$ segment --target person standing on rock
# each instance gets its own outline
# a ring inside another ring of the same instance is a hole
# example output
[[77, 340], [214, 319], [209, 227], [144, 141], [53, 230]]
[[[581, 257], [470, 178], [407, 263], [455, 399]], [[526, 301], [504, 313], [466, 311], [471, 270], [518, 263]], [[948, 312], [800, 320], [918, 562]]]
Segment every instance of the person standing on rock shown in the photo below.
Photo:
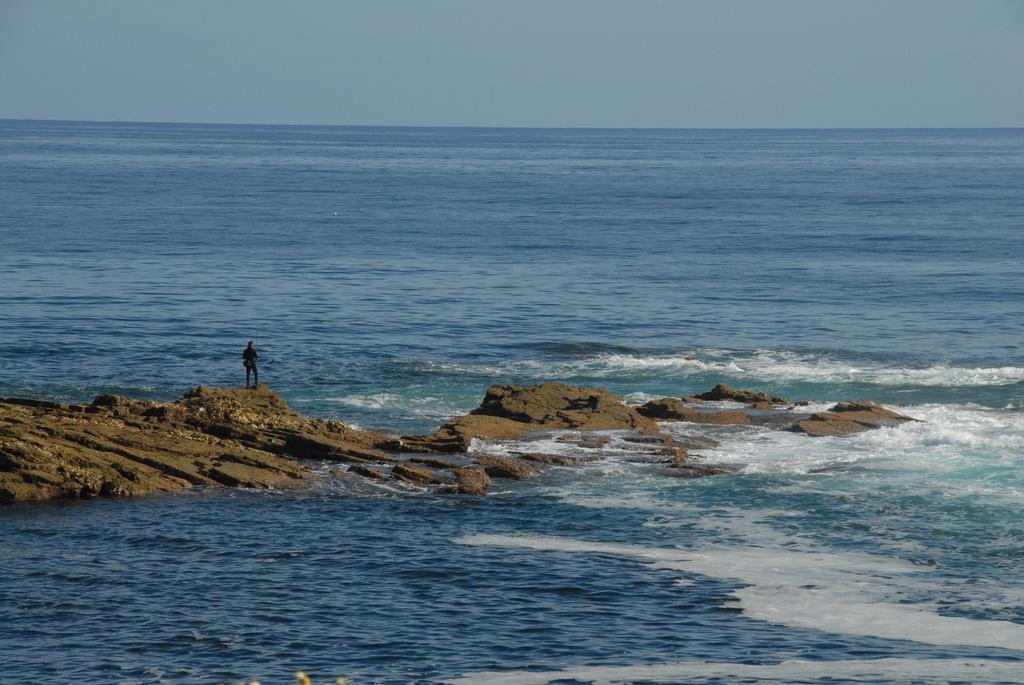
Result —
[[251, 339], [242, 354], [243, 364], [246, 370], [246, 388], [250, 387], [250, 373], [254, 377], [254, 381], [253, 387], [258, 386], [258, 377], [257, 362], [258, 354]]

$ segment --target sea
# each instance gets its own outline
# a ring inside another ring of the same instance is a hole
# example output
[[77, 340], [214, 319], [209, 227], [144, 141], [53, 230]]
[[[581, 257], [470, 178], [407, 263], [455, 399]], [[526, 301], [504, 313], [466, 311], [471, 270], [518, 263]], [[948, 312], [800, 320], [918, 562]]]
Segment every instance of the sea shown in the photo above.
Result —
[[[691, 452], [733, 472], [694, 480], [670, 477], [614, 433], [592, 462], [546, 470], [525, 482], [498, 481], [485, 498], [395, 486], [353, 489], [316, 462], [322, 477], [298, 491], [199, 489], [180, 495], [0, 506], [0, 683], [295, 683], [300, 670], [314, 683], [597, 684], [626, 683], [1021, 683], [1024, 673], [1024, 130], [653, 130], [340, 127], [62, 122], [0, 120], [0, 395], [84, 403], [102, 392], [172, 401], [196, 385], [243, 385], [241, 351], [251, 338], [260, 352], [260, 378], [304, 414], [402, 434], [427, 432], [478, 405], [490, 384], [557, 382], [606, 387], [630, 402], [702, 392], [719, 383], [768, 392], [824, 409], [839, 400], [872, 399], [920, 421], [844, 437], [811, 437], [754, 426], [665, 425], [668, 432], [713, 435], [719, 444]], [[581, 449], [549, 436], [534, 451]], [[476, 444], [479, 451], [515, 451], [520, 443]]]

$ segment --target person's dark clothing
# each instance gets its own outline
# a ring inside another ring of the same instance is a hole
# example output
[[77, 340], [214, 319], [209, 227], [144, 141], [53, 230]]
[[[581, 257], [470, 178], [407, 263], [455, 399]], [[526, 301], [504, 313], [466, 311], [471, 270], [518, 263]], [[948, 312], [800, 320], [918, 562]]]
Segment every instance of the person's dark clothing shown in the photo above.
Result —
[[243, 364], [246, 369], [246, 387], [250, 387], [250, 374], [252, 374], [255, 382], [254, 385], [258, 385], [258, 373], [256, 361], [258, 357], [256, 350], [251, 344], [242, 352]]

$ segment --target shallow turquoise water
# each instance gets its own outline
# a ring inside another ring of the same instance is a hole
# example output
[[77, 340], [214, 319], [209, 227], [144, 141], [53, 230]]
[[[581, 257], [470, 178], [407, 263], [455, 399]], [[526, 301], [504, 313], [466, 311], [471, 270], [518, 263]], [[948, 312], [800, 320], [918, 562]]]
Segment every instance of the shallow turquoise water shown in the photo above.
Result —
[[288, 682], [299, 667], [323, 680], [346, 674], [355, 682], [592, 682], [1011, 682], [1024, 680], [1024, 484], [1023, 235], [1024, 135], [1021, 131], [583, 131], [247, 127], [0, 122], [0, 394], [83, 400], [103, 392], [172, 399], [194, 384], [239, 384], [244, 340], [258, 336], [264, 379], [301, 411], [399, 432], [429, 430], [476, 405], [490, 383], [557, 381], [604, 385], [632, 400], [702, 391], [720, 381], [821, 403], [864, 396], [896, 406], [923, 422], [842, 439], [814, 439], [753, 428], [727, 429], [704, 458], [736, 467], [736, 475], [692, 481], [667, 478], [616, 441], [601, 462], [546, 473], [475, 501], [391, 488], [355, 493], [327, 476], [303, 493], [238, 492], [0, 508], [0, 682]]

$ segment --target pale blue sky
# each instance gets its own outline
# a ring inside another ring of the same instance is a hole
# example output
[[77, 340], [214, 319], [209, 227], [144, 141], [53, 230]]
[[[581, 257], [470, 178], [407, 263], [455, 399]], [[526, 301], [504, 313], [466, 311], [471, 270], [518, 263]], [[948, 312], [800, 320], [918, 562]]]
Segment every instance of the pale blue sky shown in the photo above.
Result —
[[903, 127], [1024, 126], [1024, 0], [298, 0], [294, 3], [265, 0], [0, 0], [0, 118], [269, 123], [521, 126], [670, 127]]

